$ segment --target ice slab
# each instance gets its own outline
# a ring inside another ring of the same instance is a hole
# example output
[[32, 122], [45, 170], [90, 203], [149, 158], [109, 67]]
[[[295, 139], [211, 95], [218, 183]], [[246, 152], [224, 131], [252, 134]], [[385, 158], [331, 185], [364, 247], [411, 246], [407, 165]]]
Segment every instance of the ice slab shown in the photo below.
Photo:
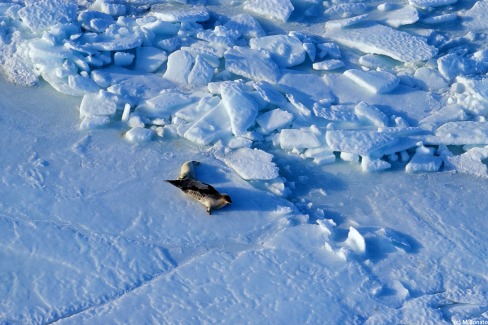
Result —
[[281, 74], [279, 67], [270, 57], [269, 53], [244, 47], [235, 46], [224, 53], [226, 71], [257, 81], [266, 81], [273, 84], [277, 82]]
[[97, 116], [93, 116], [89, 115], [91, 116], [85, 116], [80, 124], [80, 130], [87, 130], [101, 127], [106, 125], [110, 123], [110, 119], [109, 117], [104, 115]]
[[271, 180], [277, 178], [279, 175], [279, 169], [273, 161], [272, 163], [273, 155], [259, 149], [241, 148], [223, 156], [223, 161], [237, 173], [242, 178], [246, 180]]
[[409, 3], [414, 6], [422, 8], [436, 7], [445, 6], [456, 3], [458, 1], [456, 0], [409, 0]]
[[244, 5], [244, 9], [265, 17], [267, 18], [285, 22], [287, 21], [294, 9], [294, 7], [290, 1], [291, 0], [253, 0], [255, 1], [246, 2]]
[[82, 44], [87, 44], [97, 51], [121, 51], [133, 49], [141, 45], [144, 38], [143, 34], [138, 28], [127, 26], [112, 25], [103, 32], [95, 35], [89, 35], [85, 34], [76, 41]]
[[197, 105], [189, 105], [177, 111], [175, 115], [177, 117], [185, 120], [189, 122], [192, 122], [197, 120], [207, 113], [213, 108], [220, 102], [221, 98], [217, 96], [209, 97], [204, 97], [199, 101]]
[[396, 136], [386, 133], [371, 131], [343, 130], [329, 130], [326, 134], [326, 141], [328, 145], [332, 150], [337, 151], [357, 154], [363, 157], [371, 156], [372, 157], [380, 157], [383, 155], [383, 151], [389, 147], [397, 143], [398, 139]]
[[357, 254], [364, 254], [366, 251], [366, 242], [364, 237], [360, 234], [358, 230], [351, 226], [349, 229], [348, 237], [344, 243], [344, 245], [348, 247]]
[[389, 123], [389, 119], [387, 115], [383, 113], [380, 109], [374, 106], [368, 104], [362, 101], [356, 105], [354, 110], [356, 115], [361, 118], [361, 117], [369, 121], [378, 127], [386, 127]]
[[438, 111], [435, 112], [418, 122], [420, 127], [430, 131], [433, 131], [443, 124], [450, 122], [460, 121], [467, 120], [468, 116], [461, 106], [455, 104], [449, 105], [444, 107]]
[[296, 99], [302, 103], [311, 111], [315, 102], [330, 103], [335, 102], [335, 97], [330, 91], [328, 86], [322, 78], [315, 74], [311, 74], [302, 72], [290, 72], [284, 74], [282, 78], [281, 78], [277, 87], [281, 92], [293, 95]]
[[142, 105], [136, 108], [136, 112], [143, 116], [150, 118], [156, 118], [169, 119], [177, 110], [182, 108], [187, 105], [196, 101], [193, 98], [178, 92], [172, 91], [165, 91], [164, 93], [156, 97], [152, 98], [148, 100]]
[[252, 49], [265, 50], [271, 54], [271, 57], [279, 66], [287, 68], [302, 64], [305, 60], [306, 54], [301, 41], [296, 36], [282, 35], [274, 35], [257, 38], [252, 38], [250, 41], [250, 46]]
[[255, 18], [248, 14], [238, 14], [240, 15], [233, 16], [228, 22], [223, 25], [229, 29], [238, 31], [240, 35], [249, 38], [264, 37], [266, 34], [262, 27], [259, 23]]
[[471, 144], [475, 145], [480, 144], [488, 144], [488, 122], [462, 121], [457, 122], [449, 122], [441, 126], [435, 131], [435, 135], [439, 140], [439, 144], [452, 145], [462, 145]]
[[211, 82], [215, 72], [214, 68], [209, 62], [199, 55], [195, 59], [195, 63], [193, 67], [188, 76], [188, 83], [197, 86], [204, 86]]
[[207, 10], [204, 6], [195, 6], [175, 4], [156, 4], [151, 6], [150, 14], [165, 22], [183, 22], [188, 23], [203, 22], [208, 20], [210, 16]]
[[286, 98], [282, 93], [275, 89], [272, 85], [265, 81], [260, 81], [253, 83], [253, 87], [257, 90], [261, 97], [267, 102], [271, 104], [276, 105], [278, 106], [283, 105], [287, 102]]
[[163, 76], [166, 79], [175, 83], [180, 84], [186, 84], [188, 81], [188, 77], [190, 73], [193, 66], [194, 60], [191, 54], [185, 51], [179, 50], [174, 52], [169, 55], [167, 65], [167, 69]]
[[328, 71], [338, 69], [345, 66], [344, 62], [340, 60], [334, 59], [329, 59], [331, 60], [326, 60], [318, 62], [314, 62], [312, 66], [314, 70], [323, 70]]
[[254, 124], [258, 111], [258, 107], [255, 101], [242, 91], [240, 87], [235, 82], [226, 82], [221, 84], [220, 88], [221, 90], [222, 102], [223, 102], [230, 120], [232, 133], [236, 136], [240, 136], [246, 132], [248, 128]]
[[394, 75], [390, 73], [383, 71], [364, 71], [356, 69], [351, 69], [344, 72], [344, 76], [348, 77], [360, 86], [365, 89], [374, 94], [382, 94], [390, 92], [396, 88], [399, 83], [399, 79]]
[[138, 143], [151, 141], [152, 140], [154, 136], [154, 132], [153, 130], [141, 127], [135, 127], [133, 128], [132, 128], [124, 134], [124, 137], [129, 141], [133, 143]]
[[321, 144], [319, 140], [315, 134], [311, 131], [306, 129], [282, 129], [279, 136], [280, 147], [285, 150], [298, 149], [315, 148], [320, 146]]
[[417, 148], [415, 153], [409, 163], [406, 165], [405, 170], [410, 173], [421, 172], [434, 172], [439, 170], [442, 164], [442, 160], [439, 156], [435, 156], [432, 149], [421, 146], [421, 147]]
[[48, 28], [49, 27], [58, 24], [66, 24], [76, 20], [77, 8], [77, 4], [68, 2], [61, 0], [27, 0], [25, 3], [25, 7], [21, 8], [18, 12], [19, 17], [26, 26], [30, 28], [32, 32], [36, 33]]
[[416, 70], [414, 76], [419, 82], [421, 87], [426, 90], [435, 91], [442, 89], [446, 89], [449, 86], [447, 82], [441, 75], [437, 69], [434, 69], [425, 67], [421, 67]]
[[403, 6], [403, 7], [382, 13], [377, 19], [374, 15], [370, 15], [370, 19], [377, 20], [395, 28], [405, 25], [413, 24], [419, 20], [419, 16], [417, 10], [412, 6]]
[[157, 48], [151, 47], [136, 47], [136, 52], [135, 69], [140, 71], [149, 73], [154, 72], [165, 62], [168, 58], [165, 52]]
[[391, 164], [389, 162], [379, 159], [372, 159], [368, 157], [362, 157], [361, 164], [361, 169], [365, 172], [375, 172], [380, 171], [391, 168]]
[[348, 27], [353, 26], [359, 23], [366, 21], [369, 16], [369, 15], [365, 14], [364, 15], [360, 15], [348, 18], [342, 19], [330, 20], [326, 22], [325, 27], [327, 31], [332, 31], [336, 29], [339, 29]]
[[115, 114], [117, 109], [117, 96], [104, 90], [101, 90], [97, 93], [93, 93], [85, 95], [82, 100], [80, 106], [80, 114], [82, 117], [89, 116], [99, 116], [101, 115], [106, 116], [110, 116]]
[[260, 126], [264, 134], [268, 134], [276, 130], [280, 129], [290, 124], [294, 118], [292, 114], [284, 110], [280, 109], [274, 109], [264, 113], [258, 116], [256, 119], [257, 124]]
[[482, 115], [484, 116], [488, 114], [488, 78], [473, 78], [462, 76], [457, 76], [456, 81], [457, 85], [460, 89], [453, 94], [453, 97], [457, 100], [457, 104], [461, 105], [468, 111], [474, 115]]
[[75, 75], [69, 75], [68, 78], [68, 84], [70, 88], [77, 92], [85, 94], [98, 92], [100, 88], [97, 83], [93, 81], [90, 77], [78, 75], [77, 74]]
[[331, 121], [336, 121], [357, 122], [358, 118], [355, 114], [352, 108], [345, 105], [323, 105], [315, 104], [313, 108], [313, 113], [314, 111], [315, 116]]
[[208, 145], [224, 137], [232, 136], [230, 121], [224, 104], [221, 100], [215, 107], [210, 110], [202, 117], [193, 124], [184, 134], [185, 138], [195, 143], [202, 145]]
[[488, 0], [482, 0], [480, 1], [476, 1], [472, 8], [465, 12], [463, 16], [463, 20], [462, 24], [467, 30], [474, 31], [486, 31], [488, 28], [488, 21], [486, 18], [488, 14]]
[[333, 151], [330, 149], [326, 147], [322, 146], [323, 147], [314, 148], [310, 148], [308, 149], [303, 153], [303, 157], [313, 159], [313, 162], [318, 165], [328, 164], [332, 163], [336, 161], [336, 157]]
[[347, 18], [360, 15], [366, 13], [368, 9], [364, 3], [354, 2], [351, 3], [343, 3], [333, 4], [328, 8], [324, 12], [324, 14], [330, 17], [334, 17]]
[[402, 62], [415, 62], [428, 60], [437, 54], [437, 49], [429, 45], [424, 38], [412, 35], [406, 32], [396, 30], [387, 26], [376, 24], [363, 24], [360, 28], [336, 29], [326, 32], [326, 36], [344, 45], [361, 51], [365, 53], [385, 55]]
[[446, 159], [458, 172], [468, 174], [474, 175], [478, 177], [488, 178], [488, 166], [482, 161], [488, 159], [488, 148], [484, 147], [475, 147], [460, 155], [454, 156], [448, 156]]

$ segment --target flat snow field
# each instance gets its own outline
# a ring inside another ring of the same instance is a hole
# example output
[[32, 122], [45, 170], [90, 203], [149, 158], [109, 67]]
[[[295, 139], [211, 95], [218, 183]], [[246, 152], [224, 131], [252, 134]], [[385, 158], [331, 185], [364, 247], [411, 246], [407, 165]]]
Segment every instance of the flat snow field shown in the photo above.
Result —
[[[0, 3], [0, 177], [0, 324], [488, 324], [488, 167], [488, 93], [487, 0], [335, 1], [295, 0], [96, 1], [30, 0]], [[205, 208], [165, 181], [178, 178], [181, 164], [191, 159], [201, 163], [195, 167], [196, 178], [231, 196], [232, 204], [207, 215]]]

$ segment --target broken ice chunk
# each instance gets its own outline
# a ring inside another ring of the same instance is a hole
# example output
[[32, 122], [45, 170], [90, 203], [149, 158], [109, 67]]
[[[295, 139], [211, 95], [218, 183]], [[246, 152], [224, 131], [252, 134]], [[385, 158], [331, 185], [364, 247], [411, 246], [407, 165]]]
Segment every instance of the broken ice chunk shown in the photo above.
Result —
[[221, 84], [221, 90], [222, 102], [223, 102], [230, 120], [232, 132], [235, 136], [239, 136], [246, 132], [248, 128], [254, 124], [258, 111], [258, 107], [255, 101], [242, 91], [236, 82], [226, 82]]
[[458, 1], [456, 0], [409, 0], [409, 3], [414, 6], [421, 8], [436, 7], [445, 6], [456, 3]]
[[358, 230], [351, 226], [349, 229], [348, 237], [344, 243], [344, 245], [350, 248], [351, 250], [357, 254], [364, 254], [366, 250], [366, 245], [365, 238], [360, 234]]
[[304, 129], [283, 129], [280, 133], [279, 140], [281, 148], [287, 150], [296, 149], [315, 148], [320, 146], [321, 144], [316, 135], [312, 131]]
[[167, 56], [165, 52], [153, 47], [138, 47], [136, 50], [136, 54], [135, 69], [139, 70], [143, 72], [148, 72], [150, 73], [155, 71], [167, 60]]
[[436, 130], [435, 135], [439, 140], [440, 144], [450, 145], [481, 144], [488, 144], [488, 122], [462, 121], [457, 122], [449, 122], [443, 125]]
[[465, 120], [469, 117], [467, 115], [461, 106], [453, 104], [454, 105], [449, 105], [433, 113], [427, 117], [419, 121], [419, 126], [424, 129], [431, 131], [433, 131], [438, 127], [448, 122], [459, 121]]
[[272, 85], [265, 81], [260, 81], [253, 83], [253, 86], [259, 93], [264, 100], [269, 103], [277, 106], [284, 105], [287, 101], [284, 95], [280, 92], [275, 89]]
[[323, 70], [328, 71], [338, 69], [344, 66], [345, 64], [340, 60], [335, 59], [331, 59], [329, 60], [325, 60], [320, 62], [316, 62], [312, 64], [314, 65], [312, 66], [314, 70]]
[[383, 133], [372, 131], [341, 130], [340, 130], [329, 130], [326, 134], [326, 141], [331, 150], [358, 154], [364, 157], [369, 156], [379, 157], [383, 156], [383, 151], [390, 146], [394, 145], [399, 139], [395, 136], [387, 133]]
[[488, 158], [488, 147], [475, 147], [460, 155], [456, 156], [447, 156], [446, 159], [458, 172], [468, 174], [474, 175], [479, 177], [488, 178], [488, 166], [482, 161]]
[[77, 6], [75, 3], [68, 2], [61, 0], [27, 0], [24, 7], [19, 10], [18, 14], [23, 23], [35, 33], [57, 24], [66, 24], [76, 20]]
[[421, 67], [415, 71], [414, 77], [419, 80], [421, 85], [422, 89], [434, 91], [446, 88], [449, 86], [445, 79], [441, 75], [438, 70], [425, 67]]
[[114, 64], [118, 66], [127, 66], [131, 64], [132, 64], [133, 61], [135, 56], [134, 55], [130, 53], [120, 52], [115, 52], [114, 57]]
[[68, 83], [69, 87], [77, 92], [88, 94], [86, 93], [93, 93], [97, 92], [100, 88], [97, 83], [92, 80], [91, 78], [82, 76], [77, 74], [73, 75], [69, 75], [68, 78]]
[[374, 172], [383, 170], [391, 168], [391, 164], [390, 163], [380, 159], [372, 159], [368, 157], [362, 157], [361, 163], [361, 167], [364, 172]]
[[279, 109], [275, 109], [264, 113], [257, 117], [256, 121], [261, 128], [264, 134], [268, 134], [275, 130], [280, 129], [288, 125], [294, 118], [292, 114], [284, 110]]
[[336, 161], [336, 157], [331, 149], [328, 148], [323, 146], [324, 147], [312, 148], [306, 149], [303, 155], [304, 157], [308, 158], [312, 158], [314, 163], [318, 165], [320, 165], [332, 163]]
[[346, 46], [357, 49], [365, 53], [385, 55], [402, 62], [412, 62], [428, 60], [437, 54], [437, 49], [427, 44], [426, 40], [420, 37], [382, 25], [376, 24], [369, 24], [356, 28], [343, 29], [327, 31], [326, 36], [336, 40]]
[[265, 17], [271, 19], [275, 19], [283, 22], [287, 21], [294, 9], [294, 7], [290, 1], [291, 0], [253, 0], [244, 4], [244, 9]]
[[232, 135], [230, 121], [223, 101], [219, 101], [221, 102], [218, 104], [202, 117], [198, 120], [184, 133], [184, 137], [189, 140], [200, 145], [207, 145], [216, 141], [224, 137], [230, 136]]
[[240, 15], [233, 16], [228, 22], [223, 25], [230, 30], [235, 30], [239, 32], [243, 36], [249, 38], [262, 37], [266, 35], [265, 31], [264, 31], [259, 23], [255, 18], [248, 14], [238, 14]]
[[250, 48], [235, 46], [224, 53], [226, 70], [237, 75], [244, 76], [244, 77], [258, 81], [263, 80], [273, 84], [277, 82], [280, 76], [280, 70], [276, 63], [271, 58], [269, 54], [263, 51], [250, 49]]
[[151, 6], [151, 10], [149, 14], [156, 17], [161, 20], [167, 22], [184, 22], [188, 23], [203, 22], [208, 20], [210, 16], [207, 10], [204, 6], [194, 6], [171, 4], [156, 4]]
[[384, 127], [388, 126], [388, 116], [382, 112], [379, 108], [369, 105], [363, 101], [356, 105], [355, 109], [355, 113], [358, 117], [362, 117], [368, 120], [376, 126], [379, 127]]
[[85, 130], [97, 128], [106, 125], [110, 123], [110, 118], [107, 116], [102, 115], [100, 116], [85, 116], [82, 121], [80, 125], [80, 130]]
[[230, 167], [242, 178], [246, 180], [272, 180], [279, 176], [279, 169], [273, 161], [272, 163], [273, 155], [258, 149], [244, 148], [240, 148], [226, 155], [221, 159]]
[[116, 114], [117, 104], [118, 100], [116, 95], [103, 90], [101, 90], [97, 93], [86, 94], [83, 98], [81, 102], [80, 109], [80, 114], [82, 117], [87, 116], [98, 116], [102, 115], [109, 116]]
[[191, 71], [194, 61], [193, 57], [186, 51], [179, 50], [174, 52], [169, 55], [167, 65], [167, 69], [163, 76], [166, 79], [175, 83], [180, 84], [186, 84], [188, 81], [188, 77]]
[[399, 83], [399, 79], [394, 75], [384, 71], [364, 71], [355, 69], [351, 69], [344, 72], [344, 76], [348, 77], [360, 86], [365, 89], [375, 94], [382, 94], [390, 92], [396, 88]]
[[204, 86], [208, 84], [212, 79], [214, 75], [215, 70], [210, 63], [199, 55], [197, 55], [194, 65], [188, 76], [188, 83], [189, 83], [195, 86]]
[[166, 91], [158, 96], [148, 100], [142, 105], [136, 108], [136, 110], [140, 115], [145, 116], [149, 118], [159, 118], [168, 119], [179, 109], [185, 106], [194, 101], [191, 97], [185, 95], [178, 92], [170, 91]]
[[470, 31], [476, 31], [485, 32], [488, 27], [488, 21], [486, 18], [488, 14], [488, 0], [483, 0], [481, 1], [476, 1], [472, 8], [466, 11], [463, 15], [463, 25], [466, 29]]
[[250, 39], [250, 47], [253, 49], [267, 50], [271, 54], [271, 58], [279, 65], [286, 68], [292, 67], [304, 63], [306, 54], [301, 42], [297, 37], [286, 35], [273, 35], [257, 38]]
[[410, 173], [419, 172], [431, 172], [438, 171], [442, 164], [442, 159], [439, 157], [434, 155], [434, 151], [433, 148], [429, 148], [421, 146], [416, 149], [416, 152], [413, 156], [409, 163], [406, 165], [405, 170]]
[[152, 140], [154, 136], [154, 132], [153, 130], [141, 127], [136, 127], [131, 129], [124, 134], [124, 137], [128, 140], [133, 143], [138, 143], [151, 141]]
[[322, 105], [316, 102], [313, 107], [313, 111], [316, 116], [328, 120], [333, 121], [337, 121], [358, 122], [358, 117], [354, 113], [353, 109], [345, 105]]

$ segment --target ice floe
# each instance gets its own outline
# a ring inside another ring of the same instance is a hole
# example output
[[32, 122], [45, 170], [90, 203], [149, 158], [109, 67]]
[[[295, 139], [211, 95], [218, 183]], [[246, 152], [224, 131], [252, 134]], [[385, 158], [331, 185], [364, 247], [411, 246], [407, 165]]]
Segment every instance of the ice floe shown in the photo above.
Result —
[[244, 9], [270, 19], [273, 19], [285, 22], [287, 21], [294, 9], [294, 7], [290, 1], [291, 0], [248, 0], [244, 5]]

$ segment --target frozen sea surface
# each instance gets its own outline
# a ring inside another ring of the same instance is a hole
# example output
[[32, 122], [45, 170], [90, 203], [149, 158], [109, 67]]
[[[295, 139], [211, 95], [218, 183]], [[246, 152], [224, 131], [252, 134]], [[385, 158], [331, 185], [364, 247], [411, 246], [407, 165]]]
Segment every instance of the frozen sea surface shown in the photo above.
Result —
[[[457, 323], [486, 321], [488, 311], [486, 199], [488, 129], [486, 119], [488, 112], [486, 25], [487, 2], [450, 0], [397, 2], [243, 1], [109, 2], [44, 0], [0, 4], [0, 68], [8, 82], [0, 80], [0, 224], [4, 234], [0, 239], [0, 323], [134, 324], [147, 323]], [[232, 197], [232, 204], [208, 216], [202, 206], [162, 180], [178, 178], [181, 163], [197, 159], [196, 177]]]

